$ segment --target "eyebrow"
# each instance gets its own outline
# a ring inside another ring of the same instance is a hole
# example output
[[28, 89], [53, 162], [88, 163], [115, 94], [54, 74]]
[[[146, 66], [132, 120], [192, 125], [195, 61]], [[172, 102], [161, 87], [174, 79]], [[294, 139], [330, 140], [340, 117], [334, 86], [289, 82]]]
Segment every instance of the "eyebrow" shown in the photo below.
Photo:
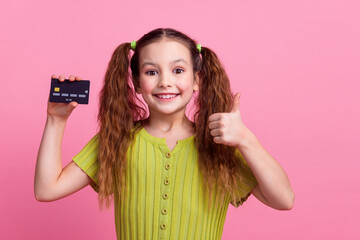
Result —
[[[151, 62], [147, 61], [145, 62], [141, 65], [141, 69], [142, 68], [147, 65], [157, 66], [158, 64]], [[181, 58], [182, 59], [178, 59], [171, 62], [172, 63], [183, 62], [187, 64], [187, 60], [186, 62], [185, 60]]]

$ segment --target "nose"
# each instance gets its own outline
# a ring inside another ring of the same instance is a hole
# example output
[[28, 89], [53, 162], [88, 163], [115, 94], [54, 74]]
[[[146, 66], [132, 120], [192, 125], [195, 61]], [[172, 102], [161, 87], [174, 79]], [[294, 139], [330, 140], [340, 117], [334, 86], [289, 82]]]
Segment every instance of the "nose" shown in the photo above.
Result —
[[173, 82], [171, 78], [171, 75], [164, 73], [162, 74], [160, 74], [159, 79], [159, 85], [157, 86], [164, 88], [171, 87], [173, 86]]

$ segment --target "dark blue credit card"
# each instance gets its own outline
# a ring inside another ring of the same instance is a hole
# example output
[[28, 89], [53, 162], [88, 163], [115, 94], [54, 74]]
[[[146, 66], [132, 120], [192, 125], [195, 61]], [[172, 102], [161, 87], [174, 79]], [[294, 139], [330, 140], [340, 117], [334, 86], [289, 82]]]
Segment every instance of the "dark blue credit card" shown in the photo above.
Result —
[[70, 81], [69, 79], [65, 79], [65, 81], [61, 82], [57, 79], [53, 78], [51, 80], [51, 85], [49, 101], [52, 102], [65, 103], [69, 103], [73, 101], [77, 102], [79, 104], [88, 104], [89, 96], [90, 85], [90, 81], [88, 80], [74, 81]]

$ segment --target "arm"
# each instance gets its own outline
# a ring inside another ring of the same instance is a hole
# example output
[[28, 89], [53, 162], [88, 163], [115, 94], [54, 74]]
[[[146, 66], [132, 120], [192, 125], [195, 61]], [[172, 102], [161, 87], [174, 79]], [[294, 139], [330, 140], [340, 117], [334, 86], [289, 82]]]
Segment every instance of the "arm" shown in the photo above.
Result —
[[258, 183], [258, 185], [253, 189], [252, 194], [261, 202], [275, 209], [282, 210], [288, 210], [292, 208], [295, 197], [288, 178], [285, 172], [278, 162], [268, 153], [260, 143], [252, 132], [246, 127], [242, 121], [239, 108], [240, 102], [240, 95], [239, 93], [234, 96], [233, 110], [229, 113], [218, 113], [212, 114], [209, 118], [209, 127], [211, 130], [211, 134], [214, 138], [214, 142], [236, 147], [242, 154], [255, 177]]
[[38, 153], [34, 182], [34, 190], [35, 198], [39, 201], [53, 201], [67, 196], [87, 186], [92, 181], [72, 160], [66, 167], [62, 168], [61, 153], [61, 144], [66, 122], [58, 121], [48, 116], [46, 123], [44, 132]]
[[258, 181], [258, 185], [253, 189], [252, 194], [260, 201], [266, 205], [279, 210], [289, 210], [292, 208], [295, 197], [288, 178], [285, 172], [278, 162], [269, 154], [257, 139], [253, 133], [248, 130], [244, 137], [245, 141], [241, 142], [237, 147], [244, 157], [253, 173]]
[[[35, 198], [39, 201], [53, 201], [69, 195], [81, 189], [93, 181], [73, 162], [70, 162], [64, 169], [62, 168], [61, 153], [61, 144], [67, 119], [73, 110], [77, 105], [76, 101], [68, 104], [62, 103], [52, 103], [48, 102], [48, 115], [44, 131], [38, 153], [34, 179], [34, 192]], [[75, 79], [71, 75], [69, 79]]]

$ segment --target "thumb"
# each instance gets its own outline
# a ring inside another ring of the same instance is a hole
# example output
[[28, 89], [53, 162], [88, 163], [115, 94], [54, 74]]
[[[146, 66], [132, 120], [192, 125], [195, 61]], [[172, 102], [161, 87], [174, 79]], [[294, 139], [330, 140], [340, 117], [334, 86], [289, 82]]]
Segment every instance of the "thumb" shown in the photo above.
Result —
[[70, 102], [67, 107], [66, 110], [67, 112], [71, 113], [78, 105], [78, 103], [74, 101], [72, 102]]
[[234, 95], [233, 104], [232, 111], [230, 112], [234, 112], [239, 111], [240, 105], [240, 95], [241, 95], [240, 93], [236, 93], [235, 97]]

